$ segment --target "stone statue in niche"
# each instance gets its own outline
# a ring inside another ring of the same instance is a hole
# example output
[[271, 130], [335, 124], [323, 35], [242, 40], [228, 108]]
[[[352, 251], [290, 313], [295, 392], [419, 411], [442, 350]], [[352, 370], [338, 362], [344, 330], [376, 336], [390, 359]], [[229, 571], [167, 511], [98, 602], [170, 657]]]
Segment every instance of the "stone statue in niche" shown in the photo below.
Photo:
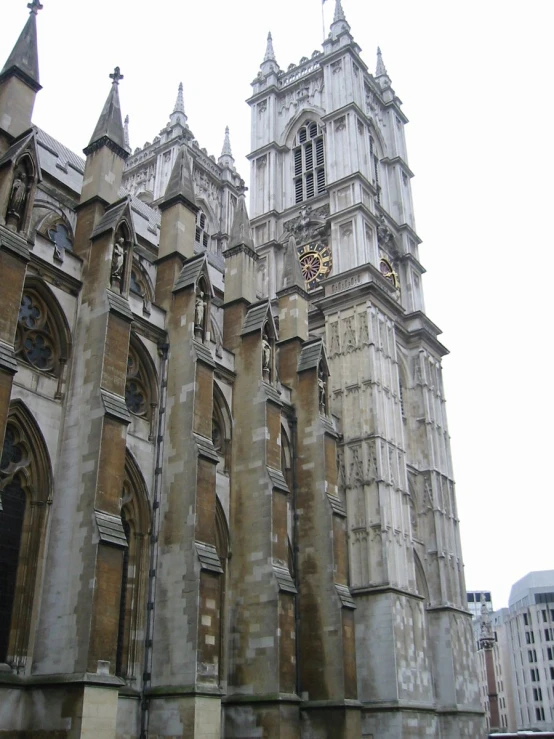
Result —
[[327, 378], [322, 368], [320, 366], [318, 373], [318, 390], [319, 406], [319, 410], [322, 415], [327, 415]]
[[272, 348], [268, 337], [265, 333], [262, 340], [262, 370], [263, 378], [266, 382], [271, 380]]
[[204, 330], [206, 310], [206, 297], [204, 292], [200, 287], [196, 293], [195, 304], [194, 327], [195, 336], [202, 339], [204, 336]]
[[25, 173], [20, 168], [15, 174], [8, 203], [7, 216], [8, 225], [19, 225], [24, 215], [27, 196], [27, 178]]
[[111, 277], [116, 280], [121, 281], [125, 260], [125, 239], [121, 236], [115, 240], [113, 249], [111, 273]]

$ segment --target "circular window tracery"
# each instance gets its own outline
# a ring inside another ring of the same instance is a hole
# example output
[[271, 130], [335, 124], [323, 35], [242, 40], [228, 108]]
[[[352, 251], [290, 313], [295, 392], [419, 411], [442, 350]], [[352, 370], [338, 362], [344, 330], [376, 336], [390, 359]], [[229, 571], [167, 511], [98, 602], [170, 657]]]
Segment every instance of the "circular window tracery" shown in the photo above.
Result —
[[125, 399], [128, 410], [135, 415], [141, 416], [145, 418], [150, 418], [150, 402], [148, 390], [147, 391], [148, 383], [146, 373], [136, 351], [130, 347], [128, 356], [127, 375], [127, 379], [125, 391]]
[[56, 335], [48, 309], [44, 301], [33, 291], [25, 290], [21, 301], [16, 334], [15, 353], [37, 369], [44, 371], [51, 371], [57, 366], [59, 351], [57, 347]]

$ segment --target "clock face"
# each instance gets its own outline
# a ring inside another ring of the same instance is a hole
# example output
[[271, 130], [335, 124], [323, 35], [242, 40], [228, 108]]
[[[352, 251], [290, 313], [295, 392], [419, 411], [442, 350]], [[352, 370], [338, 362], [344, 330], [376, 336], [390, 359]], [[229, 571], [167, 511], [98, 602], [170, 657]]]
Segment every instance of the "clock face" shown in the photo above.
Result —
[[330, 247], [320, 242], [316, 242], [298, 247], [298, 253], [303, 275], [308, 289], [311, 290], [317, 288], [321, 280], [328, 276], [332, 268], [332, 252]]
[[399, 285], [398, 276], [393, 267], [391, 263], [386, 258], [382, 257], [380, 260], [379, 266], [381, 274], [390, 282], [391, 282], [396, 289]]

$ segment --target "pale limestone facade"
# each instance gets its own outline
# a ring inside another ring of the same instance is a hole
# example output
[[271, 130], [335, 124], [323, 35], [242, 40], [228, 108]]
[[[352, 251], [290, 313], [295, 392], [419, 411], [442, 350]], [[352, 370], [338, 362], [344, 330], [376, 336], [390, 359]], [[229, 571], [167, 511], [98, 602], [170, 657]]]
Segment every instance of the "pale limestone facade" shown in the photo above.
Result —
[[185, 115], [182, 86], [168, 124], [152, 142], [130, 154], [128, 125], [120, 118], [118, 67], [84, 160], [32, 124], [32, 108], [39, 85], [35, 1], [28, 21], [0, 75], [0, 276], [3, 286], [0, 322], [0, 428], [5, 450], [0, 468], [2, 593], [0, 620], [0, 737], [139, 739], [278, 737], [300, 739], [440, 737], [450, 739], [483, 735], [470, 620], [467, 610], [441, 375], [442, 347], [436, 326], [425, 316], [403, 128], [406, 120], [380, 57], [376, 76], [367, 72], [339, 3], [324, 49], [283, 74], [270, 44], [252, 89], [251, 224], [227, 134], [217, 162], [196, 144]]

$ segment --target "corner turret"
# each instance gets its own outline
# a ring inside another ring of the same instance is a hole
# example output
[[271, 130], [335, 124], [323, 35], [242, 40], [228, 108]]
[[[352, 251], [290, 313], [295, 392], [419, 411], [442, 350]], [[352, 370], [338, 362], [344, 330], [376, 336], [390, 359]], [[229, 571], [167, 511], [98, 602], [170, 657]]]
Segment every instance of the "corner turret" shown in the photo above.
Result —
[[37, 92], [40, 91], [36, 18], [38, 11], [43, 7], [38, 0], [33, 0], [27, 6], [30, 10], [30, 15], [17, 41], [0, 74], [0, 130], [8, 135], [8, 142], [28, 130], [31, 126], [32, 115]]
[[96, 196], [101, 198], [107, 203], [113, 203], [118, 197], [118, 192], [121, 185], [123, 166], [129, 155], [126, 145], [119, 98], [119, 82], [123, 77], [120, 72], [120, 68], [116, 67], [113, 73], [109, 75], [112, 80], [112, 86], [88, 146], [84, 150], [86, 160], [81, 197], [82, 203]]

